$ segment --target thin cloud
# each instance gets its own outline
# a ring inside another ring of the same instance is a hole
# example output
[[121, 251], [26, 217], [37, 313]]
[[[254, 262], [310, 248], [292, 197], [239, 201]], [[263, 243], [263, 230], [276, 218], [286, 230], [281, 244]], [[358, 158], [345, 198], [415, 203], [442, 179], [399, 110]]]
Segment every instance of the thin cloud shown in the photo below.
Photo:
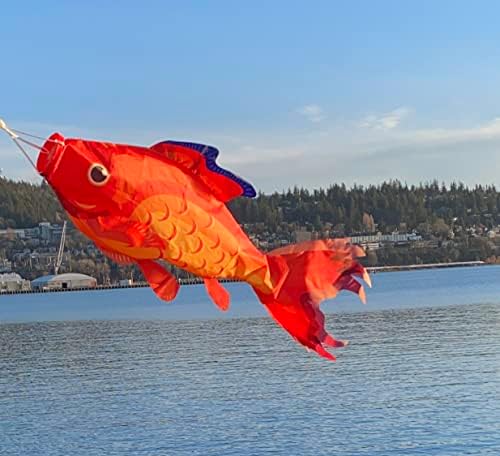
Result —
[[360, 126], [366, 128], [377, 130], [381, 130], [385, 131], [394, 129], [400, 124], [402, 120], [408, 116], [412, 111], [412, 109], [405, 107], [401, 107], [388, 112], [381, 115], [371, 115], [367, 116], [361, 121]]
[[323, 121], [326, 117], [323, 108], [316, 104], [309, 104], [297, 109], [297, 112], [307, 118], [310, 122], [317, 123]]
[[478, 144], [488, 141], [496, 141], [500, 140], [500, 118], [495, 118], [490, 121], [468, 128], [437, 128], [401, 129], [383, 130], [379, 129], [363, 135], [362, 132], [356, 138], [356, 144], [358, 149], [363, 149], [367, 152], [374, 149], [385, 149], [398, 148], [401, 146], [409, 146], [422, 148], [458, 144], [469, 144], [474, 143]]
[[408, 140], [411, 140], [416, 143], [433, 143], [437, 144], [448, 143], [455, 143], [473, 141], [479, 141], [500, 138], [500, 118], [494, 118], [494, 119], [484, 124], [469, 128], [461, 129], [423, 129], [406, 132], [403, 138], [406, 136]]
[[[498, 173], [500, 159], [500, 117], [482, 123], [461, 128], [435, 128], [435, 120], [432, 128], [393, 127], [395, 120], [378, 121], [384, 128], [369, 128], [350, 122], [330, 126], [323, 122], [321, 131], [288, 130], [279, 132], [269, 129], [260, 131], [232, 130], [230, 135], [223, 132], [207, 131], [171, 132], [167, 137], [192, 138], [217, 147], [221, 152], [218, 163], [248, 180], [260, 190], [267, 192], [289, 188], [295, 185], [314, 188], [327, 186], [334, 182], [369, 184], [392, 178], [398, 178], [413, 183], [437, 178], [444, 181], [460, 180], [470, 184], [481, 182], [500, 184]], [[4, 176], [31, 180], [29, 174], [33, 171], [7, 138], [0, 139], [0, 168], [4, 168]], [[164, 136], [162, 132], [150, 131], [113, 131], [100, 131], [97, 136], [126, 143], [149, 144], [156, 141], [150, 139]], [[404, 118], [405, 112], [398, 109], [379, 116], [378, 119], [395, 116], [399, 119]]]

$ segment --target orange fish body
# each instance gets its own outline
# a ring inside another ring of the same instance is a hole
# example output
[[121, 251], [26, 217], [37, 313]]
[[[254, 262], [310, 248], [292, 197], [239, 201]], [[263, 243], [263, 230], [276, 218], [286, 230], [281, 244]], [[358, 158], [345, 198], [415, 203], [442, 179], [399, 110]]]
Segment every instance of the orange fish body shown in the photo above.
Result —
[[163, 260], [203, 278], [209, 295], [222, 310], [229, 308], [229, 293], [218, 283], [217, 278], [231, 278], [249, 283], [271, 314], [296, 340], [327, 358], [335, 359], [323, 346], [343, 346], [343, 342], [334, 340], [324, 329], [324, 317], [319, 308], [320, 301], [335, 296], [340, 289], [349, 289], [363, 296], [363, 288], [352, 276], [368, 277], [355, 258], [363, 253], [345, 240], [316, 241], [283, 248], [266, 254], [257, 249], [234, 219], [226, 205], [227, 201], [239, 196], [255, 197], [255, 192], [251, 185], [215, 163], [218, 152], [215, 148], [198, 144], [165, 141], [150, 148], [65, 138], [55, 133], [44, 143], [36, 167], [52, 186], [75, 225], [107, 255], [119, 263], [137, 263], [157, 296], [165, 300], [174, 300], [179, 288], [177, 281], [157, 260]]

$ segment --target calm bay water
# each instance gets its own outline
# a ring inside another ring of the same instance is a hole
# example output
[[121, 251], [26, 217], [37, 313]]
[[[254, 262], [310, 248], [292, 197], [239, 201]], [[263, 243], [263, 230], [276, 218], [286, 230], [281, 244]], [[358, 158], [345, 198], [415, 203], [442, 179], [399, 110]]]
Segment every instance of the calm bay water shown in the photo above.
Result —
[[147, 289], [0, 297], [0, 455], [8, 455], [315, 455], [500, 455], [500, 267], [473, 268], [377, 274], [365, 307], [346, 295], [324, 306], [329, 314], [327, 325], [337, 337], [350, 339], [351, 345], [335, 352], [339, 360], [334, 364], [304, 351], [267, 317], [249, 289], [244, 284], [229, 284], [234, 303], [231, 312], [221, 315], [208, 300], [202, 287], [185, 287], [175, 304], [160, 304]]

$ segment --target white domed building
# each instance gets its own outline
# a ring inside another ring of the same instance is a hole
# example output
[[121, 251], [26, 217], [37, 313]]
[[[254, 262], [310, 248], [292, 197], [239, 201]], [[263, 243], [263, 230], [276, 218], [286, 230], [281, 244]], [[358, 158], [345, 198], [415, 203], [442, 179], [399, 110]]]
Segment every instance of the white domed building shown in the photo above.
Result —
[[37, 290], [50, 290], [67, 289], [90, 288], [95, 288], [97, 285], [97, 280], [90, 276], [84, 274], [74, 273], [63, 273], [65, 274], [43, 276], [36, 279], [31, 282], [32, 289]]

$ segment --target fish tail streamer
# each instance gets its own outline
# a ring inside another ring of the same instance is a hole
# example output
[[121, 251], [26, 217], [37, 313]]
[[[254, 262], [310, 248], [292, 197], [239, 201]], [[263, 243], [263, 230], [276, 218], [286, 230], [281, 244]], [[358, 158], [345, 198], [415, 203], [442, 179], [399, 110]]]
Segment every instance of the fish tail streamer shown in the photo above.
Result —
[[363, 266], [357, 261], [358, 257], [364, 256], [364, 251], [358, 246], [350, 244], [349, 239], [331, 239], [325, 240], [305, 242], [277, 249], [266, 254], [274, 287], [271, 291], [253, 286], [255, 293], [274, 319], [299, 343], [321, 356], [334, 361], [334, 355], [327, 351], [326, 347], [344, 347], [348, 341], [337, 340], [325, 330], [325, 317], [319, 306], [323, 300], [333, 298], [342, 290], [347, 290], [357, 294], [363, 303], [366, 301], [364, 287], [355, 277], [362, 278], [371, 287], [369, 275]]

